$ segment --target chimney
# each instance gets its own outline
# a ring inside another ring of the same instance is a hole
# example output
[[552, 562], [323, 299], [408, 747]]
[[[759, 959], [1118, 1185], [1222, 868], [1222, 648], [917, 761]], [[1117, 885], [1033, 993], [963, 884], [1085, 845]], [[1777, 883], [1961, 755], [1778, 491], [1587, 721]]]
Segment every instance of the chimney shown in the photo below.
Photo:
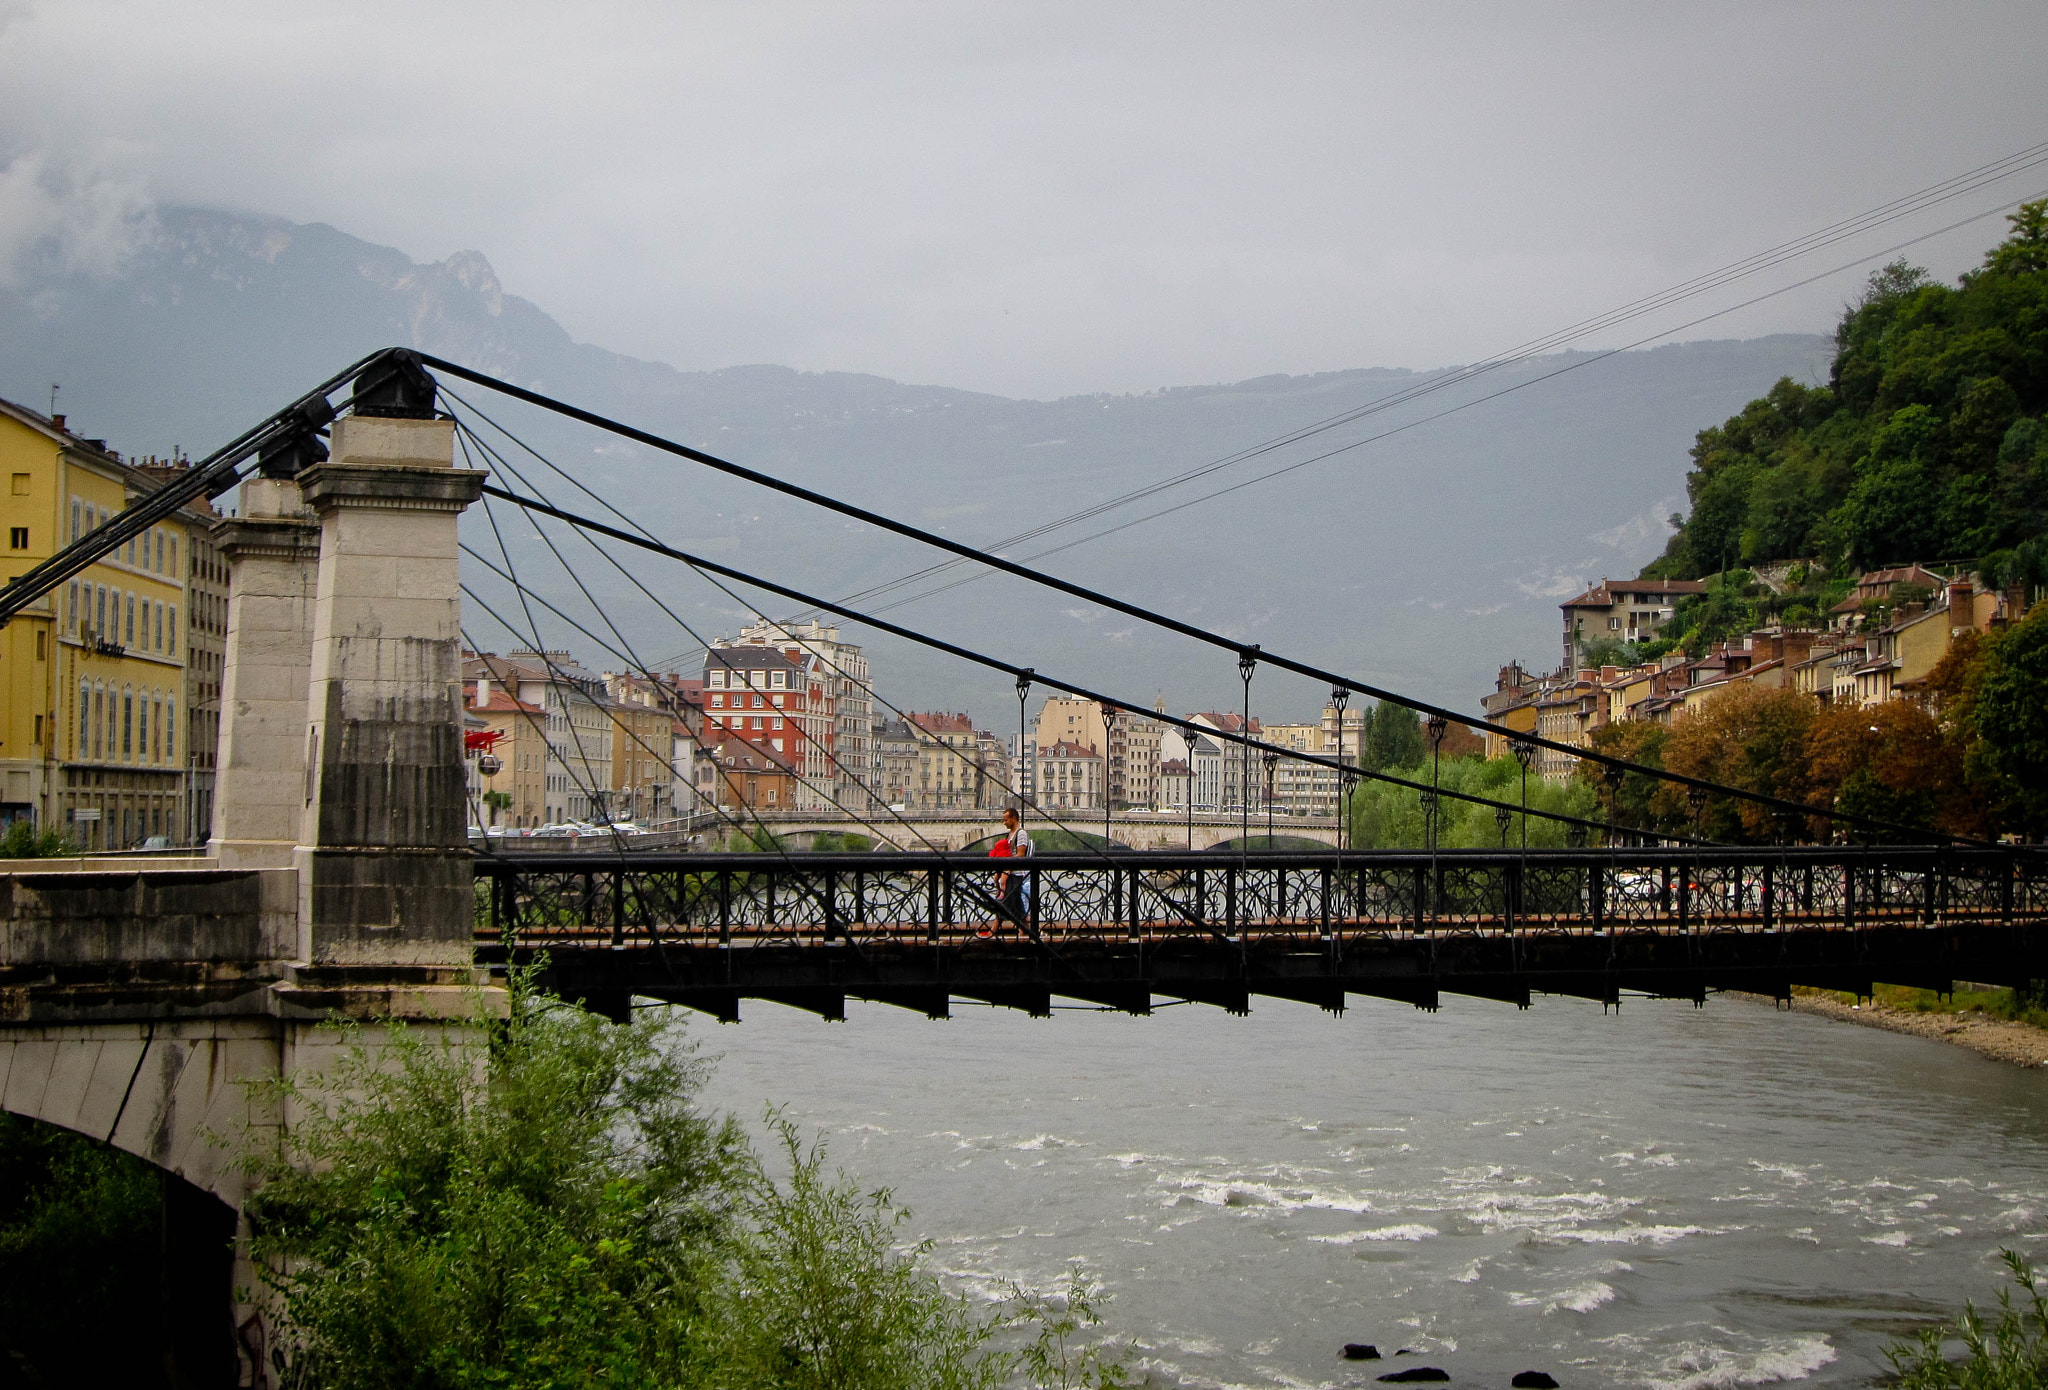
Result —
[[66, 415], [62, 413], [57, 413], [50, 416], [53, 427], [60, 431], [66, 431]]
[[486, 705], [490, 697], [490, 683], [488, 675], [480, 675], [476, 681], [475, 704], [479, 707]]
[[1947, 604], [1951, 614], [1952, 624], [1957, 614], [1962, 615], [1962, 625], [1969, 625], [1973, 606], [1973, 583], [1968, 579], [1959, 579], [1949, 584], [1947, 592]]

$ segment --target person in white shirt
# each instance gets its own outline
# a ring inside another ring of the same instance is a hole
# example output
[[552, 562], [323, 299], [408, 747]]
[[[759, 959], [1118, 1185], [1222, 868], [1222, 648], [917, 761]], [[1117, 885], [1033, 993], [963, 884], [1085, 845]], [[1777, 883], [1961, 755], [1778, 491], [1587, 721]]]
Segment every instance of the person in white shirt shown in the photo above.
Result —
[[[1010, 872], [1003, 875], [1002, 899], [1006, 910], [1017, 925], [1024, 926], [1029, 921], [1028, 876], [1022, 872]], [[1019, 812], [1013, 807], [1004, 811], [1005, 838], [1011, 858], [1029, 858], [1033, 851], [1032, 839], [1022, 824]]]

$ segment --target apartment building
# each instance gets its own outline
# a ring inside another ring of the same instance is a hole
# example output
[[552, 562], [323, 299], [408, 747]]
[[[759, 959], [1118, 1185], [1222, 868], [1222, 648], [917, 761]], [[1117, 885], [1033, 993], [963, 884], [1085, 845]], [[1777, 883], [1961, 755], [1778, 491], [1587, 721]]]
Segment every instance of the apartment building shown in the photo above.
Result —
[[742, 628], [737, 639], [719, 641], [718, 646], [754, 645], [778, 648], [793, 658], [798, 651], [814, 657], [832, 708], [829, 770], [820, 774], [829, 778], [835, 800], [850, 813], [865, 816], [875, 810], [878, 771], [875, 763], [873, 690], [868, 661], [861, 646], [841, 640], [838, 627], [814, 621], [785, 625], [764, 620]]
[[1005, 798], [1005, 756], [999, 742], [975, 729], [971, 717], [961, 712], [908, 713], [906, 722], [917, 747], [916, 777], [907, 804], [921, 810], [976, 810], [1001, 806]]
[[1225, 752], [1223, 743], [1200, 733], [1168, 726], [1161, 734], [1162, 769], [1173, 763], [1181, 767], [1179, 783], [1168, 784], [1162, 771], [1162, 807], [1188, 810], [1188, 797], [1193, 797], [1193, 809], [1199, 812], [1210, 812], [1222, 809], [1225, 795]]
[[1092, 747], [1063, 740], [1038, 748], [1037, 764], [1040, 787], [1037, 808], [1049, 813], [1067, 811], [1102, 812], [1107, 788], [1105, 759]]
[[[62, 832], [87, 849], [135, 847], [156, 836], [174, 842], [193, 839], [189, 796], [193, 748], [187, 673], [190, 596], [186, 575], [195, 533], [203, 533], [211, 509], [189, 507], [104, 557], [0, 630], [0, 687], [6, 695], [0, 718], [0, 820], [27, 819]], [[62, 415], [45, 416], [0, 400], [0, 467], [9, 484], [0, 498], [9, 578], [17, 577], [154, 490], [153, 480], [98, 441], [73, 435]]]
[[605, 672], [603, 676], [614, 713], [611, 784], [611, 800], [614, 817], [644, 824], [667, 820], [676, 814], [675, 728], [679, 701], [671, 683], [631, 673]]
[[835, 809], [836, 769], [833, 761], [837, 718], [826, 670], [819, 656], [799, 646], [746, 645], [713, 647], [706, 655], [703, 679], [707, 738], [721, 742], [740, 739], [789, 772], [795, 783], [782, 803], [783, 808], [822, 812]]
[[[1220, 783], [1214, 808], [1222, 810], [1239, 810], [1248, 805], [1255, 809], [1263, 806], [1263, 769], [1256, 764], [1257, 752], [1235, 739], [1214, 739], [1220, 751]], [[1256, 716], [1248, 720], [1236, 713], [1209, 711], [1189, 714], [1185, 717], [1197, 726], [1220, 733], [1262, 739], [1262, 725]], [[1197, 782], [1200, 787], [1199, 764], [1197, 760]]]
[[580, 666], [567, 651], [518, 649], [502, 657], [494, 653], [465, 653], [463, 683], [473, 686], [480, 677], [510, 693], [517, 703], [539, 709], [543, 742], [540, 824], [557, 824], [572, 820], [599, 823], [625, 818], [612, 810], [612, 759], [615, 719], [604, 678]]
[[[1065, 694], [1050, 695], [1040, 708], [1035, 727], [1034, 750], [1064, 742], [1105, 751], [1109, 793], [1115, 807], [1156, 807], [1159, 795], [1160, 738], [1164, 726], [1143, 710], [1118, 707], [1108, 715], [1099, 702]], [[1163, 701], [1156, 706], [1156, 712], [1164, 713]]]
[[1686, 580], [1612, 580], [1603, 578], [1598, 585], [1560, 605], [1563, 615], [1563, 666], [1575, 670], [1581, 662], [1580, 652], [1588, 644], [1598, 641], [1636, 642], [1656, 639], [1673, 617], [1678, 598], [1705, 592], [1705, 582]]
[[488, 738], [489, 750], [499, 761], [500, 771], [488, 777], [478, 773], [479, 805], [473, 812], [484, 825], [531, 829], [545, 823], [545, 780], [548, 757], [544, 706], [521, 701], [515, 687], [499, 682], [481, 658], [465, 659], [463, 692], [465, 714], [479, 720]]

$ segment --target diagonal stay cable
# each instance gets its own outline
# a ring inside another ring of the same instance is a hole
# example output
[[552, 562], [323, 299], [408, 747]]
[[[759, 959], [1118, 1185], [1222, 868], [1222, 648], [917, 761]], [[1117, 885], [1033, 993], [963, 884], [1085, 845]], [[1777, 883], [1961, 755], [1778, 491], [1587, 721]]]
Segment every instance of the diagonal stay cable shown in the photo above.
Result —
[[[1243, 655], [1250, 652], [1245, 644], [1176, 618], [998, 556], [988, 555], [929, 531], [738, 464], [440, 358], [419, 353], [421, 362], [564, 416], [858, 520], [1139, 619], [1209, 645]], [[1924, 839], [1925, 831], [1835, 809], [1807, 806], [1774, 796], [1645, 765], [1531, 734], [1516, 734], [1519, 741], [1596, 764], [1761, 805], [1785, 814], [1820, 818], [1917, 841]], [[1491, 728], [1484, 720], [1280, 654], [1261, 651], [1257, 658], [1281, 669], [1472, 728]], [[568, 521], [573, 515], [487, 485], [485, 491], [525, 506], [540, 507]], [[640, 545], [643, 539], [584, 517], [579, 522]], [[810, 597], [799, 600], [829, 611], [841, 611], [822, 600]]]
[[[623, 651], [604, 642], [593, 633], [537, 594], [532, 595], [536, 601], [541, 602], [565, 621], [569, 622], [591, 639], [626, 661], [645, 678], [659, 684], [659, 679], [640, 659], [601, 606], [583, 583], [580, 576], [540, 527], [536, 525], [534, 530], [551, 551], [583, 595], [618, 639]], [[817, 793], [850, 818], [879, 833], [881, 828], [873, 822], [851, 811], [833, 795], [799, 772], [792, 766], [791, 771], [806, 787]], [[520, 481], [522, 485], [532, 489], [536, 494], [540, 491], [533, 483], [494, 451], [490, 451], [487, 443], [479, 439], [477, 443]], [[677, 614], [643, 586], [639, 587], [694, 639], [701, 641], [701, 637]], [[926, 848], [935, 851], [939, 848], [914, 825], [895, 813], [892, 808], [890, 814], [903, 824], [904, 829], [924, 843]], [[803, 735], [813, 746], [817, 745], [838, 772], [852, 775], [830, 746], [817, 744]], [[635, 578], [600, 546], [585, 533], [577, 532], [601, 555], [610, 560], [630, 579]], [[516, 585], [520, 582], [513, 576], [499, 571], [501, 577]], [[468, 551], [475, 559], [498, 572], [473, 551]], [[757, 806], [754, 811], [758, 819], [759, 811]], [[803, 734], [799, 727], [795, 732]]]
[[[659, 542], [657, 537], [590, 489], [547, 456], [508, 431], [503, 425], [491, 420], [491, 425], [528, 454], [650, 540]], [[577, 534], [675, 622], [694, 641], [708, 653], [711, 645], [693, 627], [597, 541], [592, 534], [579, 528]], [[548, 500], [545, 493], [533, 483], [499, 451], [473, 432], [466, 423], [458, 421], [459, 425], [488, 457], [494, 460], [543, 501]], [[883, 696], [873, 684], [853, 676], [824, 653], [818, 654], [834, 672], [855, 685], [899, 718], [909, 722], [911, 715]], [[688, 567], [746, 610], [758, 612], [758, 608], [727, 587], [718, 577], [694, 566]], [[1077, 844], [1087, 845], [1089, 833], [1075, 830], [1072, 825], [1039, 806], [1040, 814], [1074, 839]], [[996, 784], [1007, 794], [1021, 799], [1020, 790], [999, 776]], [[844, 771], [844, 767], [835, 756], [833, 762]], [[607, 619], [607, 625], [618, 631]], [[465, 409], [474, 409], [463, 402]], [[874, 788], [866, 788], [872, 795]]]
[[[755, 605], [749, 604], [702, 565], [695, 563], [681, 552], [673, 550], [665, 545], [643, 526], [621, 512], [607, 501], [562, 469], [549, 458], [513, 435], [502, 426], [493, 421], [493, 427], [504, 433], [528, 454], [588, 495], [641, 534], [649, 544], [646, 548], [650, 548], [656, 552], [679, 560], [709, 582], [716, 586], [736, 603], [749, 610], [758, 611]], [[658, 598], [613, 556], [601, 546], [597, 546], [588, 529], [579, 527], [587, 540], [617, 568], [631, 580], [651, 599], [667, 611], [667, 605]], [[1067, 822], [1048, 811], [1041, 805], [1036, 808], [1043, 817], [1051, 822], [1084, 847], [1088, 846], [1088, 836], [1093, 832], [1078, 832]], [[1354, 775], [1361, 775], [1370, 779], [1408, 787], [1415, 789], [1424, 789], [1420, 783], [1411, 783], [1388, 774], [1368, 773], [1349, 764], [1341, 764], [1342, 769], [1347, 769]], [[1507, 809], [1514, 810], [1516, 814], [1524, 814], [1527, 809], [1517, 810], [1503, 803], [1483, 798], [1470, 798], [1461, 793], [1442, 791], [1443, 795], [1462, 800], [1473, 800], [1496, 809]], [[1537, 811], [1539, 818], [1554, 818], [1573, 825], [1593, 829], [1608, 829], [1596, 823], [1578, 818]], [[488, 451], [490, 456], [498, 460], [523, 483], [530, 487], [532, 485], [516, 469], [485, 441], [477, 439], [478, 446]], [[909, 715], [890, 702], [868, 683], [857, 682], [874, 698], [902, 718], [909, 720]], [[1161, 719], [1198, 733], [1215, 733], [1220, 731], [1209, 730], [1207, 726], [1196, 726], [1184, 720], [1174, 720], [1169, 717], [1154, 713], [1146, 717]], [[1321, 763], [1324, 761], [1310, 757], [1305, 757], [1296, 750], [1280, 749], [1274, 746], [1258, 743], [1253, 746], [1263, 749], [1272, 749], [1286, 757], [1308, 761], [1312, 763]], [[709, 649], [700, 635], [677, 615], [671, 611], [670, 616], [695, 640]], [[752, 582], [763, 587], [773, 587], [766, 582], [737, 571], [722, 571], [734, 575], [743, 582]], [[1002, 666], [997, 669], [1004, 669], [1014, 676], [1029, 674], [1014, 667]], [[863, 618], [849, 609], [835, 609], [867, 622], [872, 620]], [[1110, 701], [1134, 709], [1128, 702]], [[1106, 843], [1102, 851], [1106, 858], [1109, 847]], [[545, 599], [535, 594], [536, 601], [546, 603]], [[1678, 837], [1691, 842], [1693, 837]], [[1063, 683], [1047, 681], [1048, 684], [1059, 685]], [[900, 629], [901, 632], [908, 633], [909, 629]], [[1109, 699], [1109, 697], [1090, 697], [1094, 698]], [[1076, 693], [1089, 694], [1085, 690]], [[489, 564], [478, 557], [481, 563]], [[833, 669], [840, 670], [835, 663]], [[1006, 786], [1004, 790], [1014, 790]], [[881, 624], [884, 628], [890, 625]], [[1340, 785], [1342, 773], [1340, 769]], [[1711, 843], [1705, 841], [1699, 843]]]
[[[531, 510], [541, 511], [575, 525], [698, 568], [709, 570], [799, 603], [814, 604], [826, 611], [991, 669], [1070, 691], [1085, 698], [1127, 708], [1138, 708], [1133, 702], [994, 657], [778, 583], [620, 530], [602, 523], [487, 485], [484, 491]], [[1334, 759], [1272, 745], [1245, 735], [1193, 724], [1190, 720], [1154, 712], [1147, 717], [1208, 737], [1233, 742], [1264, 752], [1269, 751], [1298, 762], [1338, 769], [1341, 773], [1387, 783], [1520, 814], [1522, 810], [1514, 804], [1412, 781], [1382, 772], [1374, 772]], [[1529, 807], [1527, 815], [1603, 831], [1611, 827], [1582, 818]], [[1693, 844], [1713, 843], [1686, 836], [1664, 836]]]

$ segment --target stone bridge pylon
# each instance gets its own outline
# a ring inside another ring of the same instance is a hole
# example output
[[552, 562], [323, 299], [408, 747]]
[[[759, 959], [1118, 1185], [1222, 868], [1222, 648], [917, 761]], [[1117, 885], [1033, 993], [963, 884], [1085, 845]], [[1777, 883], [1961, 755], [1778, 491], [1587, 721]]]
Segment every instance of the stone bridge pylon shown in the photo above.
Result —
[[[320, 1064], [334, 1037], [317, 1026], [337, 1015], [377, 1023], [462, 1028], [478, 1009], [503, 1006], [471, 961], [472, 879], [467, 849], [459, 671], [458, 515], [479, 495], [485, 474], [453, 467], [453, 422], [433, 418], [431, 382], [414, 367], [377, 391], [358, 381], [358, 413], [334, 421], [327, 460], [247, 482], [240, 515], [216, 524], [217, 539], [233, 565], [217, 799], [211, 840], [204, 858], [0, 861], [0, 1109], [83, 1133], [142, 1157], [238, 1212], [246, 1192], [237, 1149], [283, 1121], [249, 1085]], [[265, 1375], [245, 1327], [243, 1384]]]

